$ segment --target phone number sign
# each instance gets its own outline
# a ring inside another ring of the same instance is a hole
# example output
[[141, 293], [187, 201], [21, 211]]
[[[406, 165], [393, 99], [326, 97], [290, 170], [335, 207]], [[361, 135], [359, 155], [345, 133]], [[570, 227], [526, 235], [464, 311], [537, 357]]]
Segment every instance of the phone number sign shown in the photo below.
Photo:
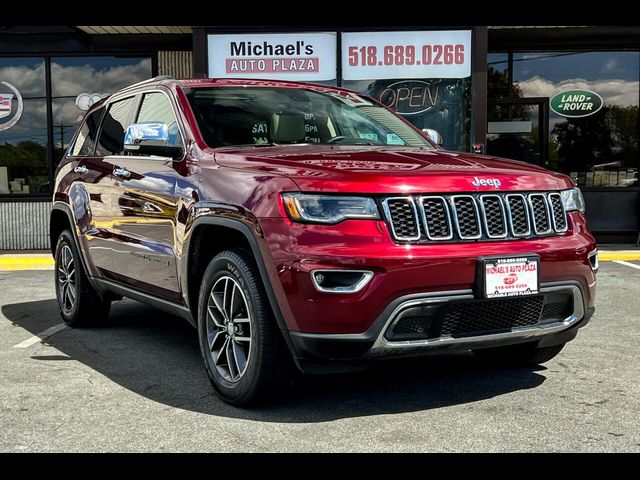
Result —
[[374, 32], [351, 32], [342, 34], [342, 75], [344, 80], [395, 79], [412, 78], [465, 78], [471, 75], [471, 30], [453, 30], [449, 31]]

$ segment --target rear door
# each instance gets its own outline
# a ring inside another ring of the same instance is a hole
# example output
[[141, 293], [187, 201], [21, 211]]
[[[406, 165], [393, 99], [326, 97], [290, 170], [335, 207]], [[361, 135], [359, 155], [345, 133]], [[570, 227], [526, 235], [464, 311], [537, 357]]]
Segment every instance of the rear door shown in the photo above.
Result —
[[113, 225], [120, 215], [116, 200], [118, 196], [113, 178], [114, 159], [123, 154], [124, 131], [131, 121], [138, 99], [136, 95], [107, 104], [94, 154], [81, 161], [83, 185], [89, 197], [90, 222], [87, 229], [82, 232], [82, 239], [89, 253], [89, 261], [94, 274], [120, 280], [118, 273], [122, 271], [125, 265], [131, 263], [130, 247], [114, 234]]
[[[166, 158], [128, 154], [110, 156], [105, 159], [110, 165], [114, 190], [113, 218], [111, 224], [111, 234], [118, 244], [110, 249], [119, 260], [111, 263], [111, 272], [119, 280], [135, 287], [174, 301], [181, 301], [178, 284], [175, 247], [177, 210], [179, 199], [176, 195], [177, 166], [181, 163]], [[130, 123], [157, 122], [168, 124], [171, 143], [184, 145], [180, 128], [169, 94], [159, 90], [143, 93]]]

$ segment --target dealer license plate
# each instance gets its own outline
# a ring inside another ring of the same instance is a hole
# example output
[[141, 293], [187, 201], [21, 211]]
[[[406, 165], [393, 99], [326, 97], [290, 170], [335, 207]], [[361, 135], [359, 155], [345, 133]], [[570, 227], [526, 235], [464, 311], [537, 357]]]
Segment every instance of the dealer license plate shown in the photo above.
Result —
[[539, 256], [524, 256], [522, 257], [514, 257], [482, 259], [483, 284], [482, 291], [486, 298], [493, 298], [511, 296], [531, 295], [539, 293]]

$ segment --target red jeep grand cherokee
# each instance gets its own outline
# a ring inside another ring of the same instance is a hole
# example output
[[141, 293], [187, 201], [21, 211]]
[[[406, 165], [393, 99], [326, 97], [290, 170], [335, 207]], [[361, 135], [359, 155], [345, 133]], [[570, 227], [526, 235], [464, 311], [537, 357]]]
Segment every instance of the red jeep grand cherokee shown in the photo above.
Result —
[[348, 90], [307, 84], [244, 80], [178, 80], [160, 77], [124, 89], [91, 108], [57, 171], [50, 235], [56, 262], [56, 293], [61, 316], [71, 326], [89, 326], [107, 318], [111, 302], [128, 296], [183, 317], [197, 327], [206, 371], [217, 394], [228, 403], [245, 405], [285, 386], [296, 368], [304, 372], [334, 372], [363, 368], [372, 358], [421, 354], [439, 349], [469, 350], [501, 363], [541, 363], [553, 358], [593, 314], [597, 264], [596, 244], [585, 219], [582, 195], [569, 178], [526, 163], [441, 150], [410, 124], [370, 98]]

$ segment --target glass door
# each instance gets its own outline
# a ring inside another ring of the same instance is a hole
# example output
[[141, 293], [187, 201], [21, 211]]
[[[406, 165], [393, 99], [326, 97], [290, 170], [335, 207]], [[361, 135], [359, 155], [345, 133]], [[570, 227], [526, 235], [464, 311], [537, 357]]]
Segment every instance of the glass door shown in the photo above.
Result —
[[548, 98], [543, 97], [539, 98], [523, 98], [503, 99], [496, 103], [488, 104], [487, 154], [507, 158], [514, 159], [542, 166], [548, 166], [548, 120], [549, 116], [548, 103]]

